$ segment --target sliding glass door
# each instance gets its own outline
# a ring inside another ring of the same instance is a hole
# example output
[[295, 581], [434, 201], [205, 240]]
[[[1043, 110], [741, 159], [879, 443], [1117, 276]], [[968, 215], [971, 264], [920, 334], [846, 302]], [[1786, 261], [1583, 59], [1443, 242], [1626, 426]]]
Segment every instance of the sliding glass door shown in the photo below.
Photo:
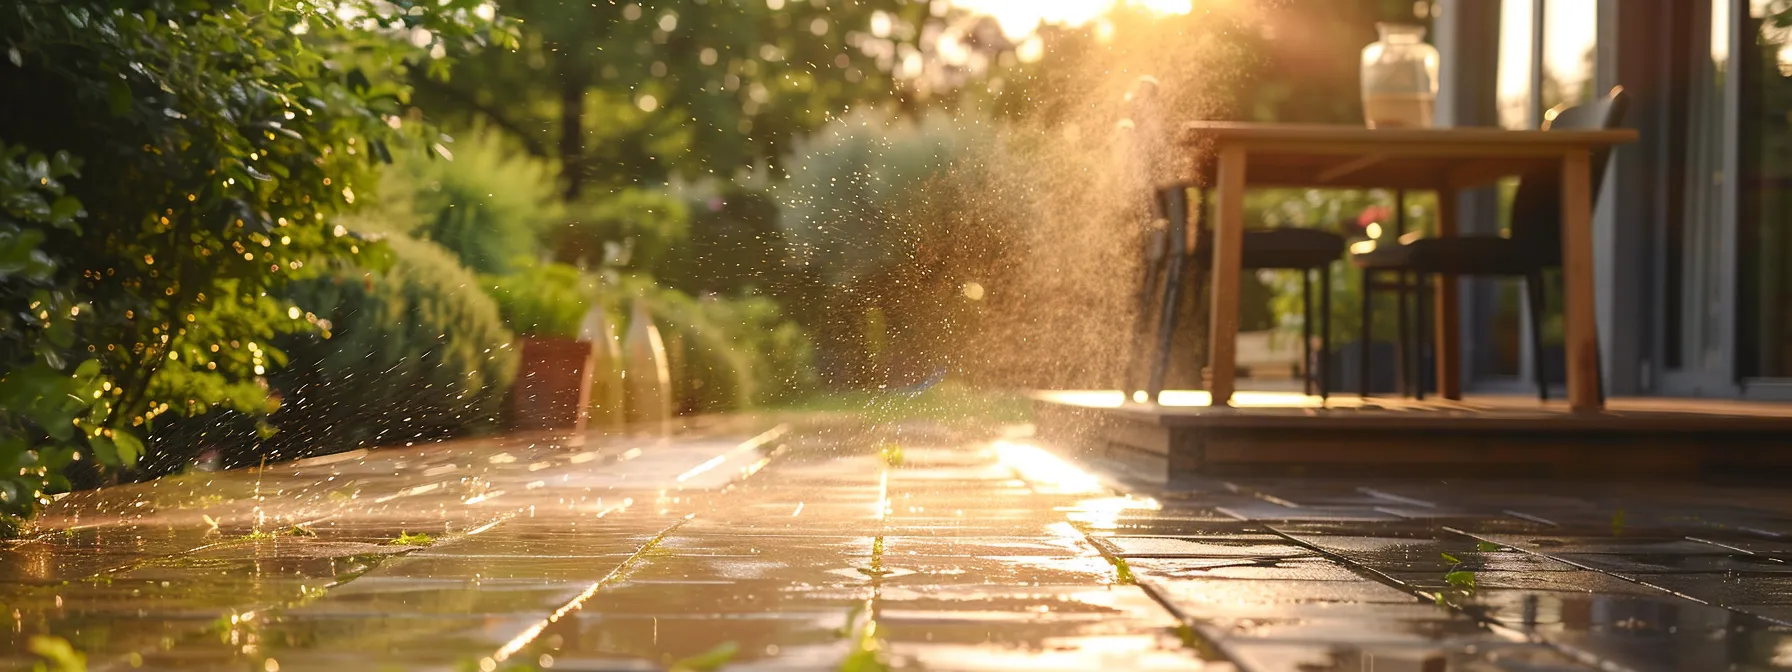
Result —
[[1792, 380], [1792, 0], [1749, 0], [1747, 14], [1743, 17], [1735, 59], [1739, 69], [1738, 93], [1737, 258], [1739, 313], [1736, 366], [1743, 383]]
[[1681, 216], [1663, 231], [1658, 278], [1661, 313], [1658, 350], [1664, 373], [1656, 392], [1671, 395], [1777, 398], [1792, 397], [1792, 0], [1693, 0], [1687, 30], [1690, 35], [1688, 96], [1664, 103], [1684, 110], [1684, 189]]

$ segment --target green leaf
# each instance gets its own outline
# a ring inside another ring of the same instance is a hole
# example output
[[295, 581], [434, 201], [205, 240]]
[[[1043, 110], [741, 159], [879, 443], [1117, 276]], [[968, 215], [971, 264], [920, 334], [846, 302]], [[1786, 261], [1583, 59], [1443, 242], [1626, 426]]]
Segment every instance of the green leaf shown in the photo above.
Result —
[[356, 68], [348, 73], [346, 77], [346, 83], [349, 88], [357, 93], [365, 94], [371, 86], [371, 82], [365, 72], [361, 68]]
[[5, 469], [1, 473], [29, 467], [34, 465], [36, 461], [36, 452], [29, 450], [29, 445], [23, 437], [9, 437], [0, 440], [0, 469]]
[[1453, 571], [1445, 574], [1445, 581], [1450, 585], [1457, 588], [1468, 590], [1473, 590], [1476, 586], [1476, 574], [1471, 571]]
[[123, 466], [130, 467], [135, 465], [138, 460], [145, 452], [144, 444], [132, 433], [122, 430], [113, 430], [112, 439], [116, 447], [117, 455]]
[[102, 435], [97, 435], [89, 438], [89, 444], [92, 448], [96, 459], [102, 464], [110, 466], [121, 466], [123, 463], [120, 452], [116, 444], [109, 438]]
[[123, 79], [112, 79], [107, 86], [108, 101], [111, 114], [116, 117], [126, 116], [130, 111], [134, 102], [134, 96], [128, 84]]
[[410, 533], [407, 531], [401, 531], [400, 537], [387, 541], [385, 545], [402, 546], [428, 546], [434, 543], [435, 539], [430, 535], [426, 533]]
[[1447, 552], [1441, 554], [1444, 561], [1454, 565], [1461, 564], [1461, 560]]
[[[44, 238], [44, 232], [34, 229], [24, 229], [11, 234], [0, 232], [0, 279], [40, 267], [34, 263], [38, 249]], [[32, 271], [27, 277], [36, 277], [48, 273], [48, 271]]]
[[58, 151], [51, 158], [50, 168], [53, 175], [59, 176], [79, 176], [80, 160], [65, 151]]
[[361, 245], [357, 260], [357, 265], [364, 269], [377, 273], [382, 273], [392, 268], [397, 261], [397, 256], [389, 245], [381, 241], [375, 241]]
[[63, 422], [52, 422], [43, 426], [46, 433], [53, 439], [60, 441], [66, 441], [73, 438], [75, 428], [72, 422], [75, 416], [71, 413], [67, 413], [64, 418], [57, 418], [67, 420]]
[[59, 348], [66, 349], [72, 347], [75, 336], [73, 326], [74, 322], [62, 315], [52, 315], [48, 328], [42, 331], [49, 343]]
[[1479, 552], [1486, 553], [1499, 552], [1503, 550], [1501, 546], [1492, 542], [1482, 541], [1477, 544], [1477, 549]]
[[386, 142], [379, 139], [374, 139], [369, 142], [370, 154], [377, 160], [385, 164], [393, 164], [393, 159]]
[[68, 672], [87, 669], [85, 655], [75, 650], [68, 640], [59, 637], [44, 635], [35, 635], [29, 639], [27, 647], [30, 652], [40, 658], [50, 666], [48, 668], [40, 667], [38, 668]]
[[75, 218], [81, 213], [82, 205], [77, 198], [70, 196], [61, 196], [51, 205], [51, 215], [54, 221], [58, 222]]

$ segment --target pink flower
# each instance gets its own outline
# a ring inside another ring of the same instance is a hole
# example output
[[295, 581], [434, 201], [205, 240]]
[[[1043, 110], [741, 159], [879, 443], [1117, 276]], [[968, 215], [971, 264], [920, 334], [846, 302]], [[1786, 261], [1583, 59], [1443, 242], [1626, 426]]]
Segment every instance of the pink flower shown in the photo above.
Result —
[[1393, 214], [1390, 208], [1382, 205], [1372, 205], [1365, 208], [1361, 213], [1357, 219], [1357, 224], [1359, 228], [1366, 228], [1369, 224], [1386, 222], [1391, 219]]

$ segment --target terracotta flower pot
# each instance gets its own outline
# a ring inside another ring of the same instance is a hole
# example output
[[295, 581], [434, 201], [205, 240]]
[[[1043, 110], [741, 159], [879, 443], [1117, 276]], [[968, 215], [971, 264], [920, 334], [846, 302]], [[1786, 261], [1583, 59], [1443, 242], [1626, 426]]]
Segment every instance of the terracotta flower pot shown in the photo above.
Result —
[[595, 350], [593, 343], [563, 338], [521, 336], [517, 340], [520, 361], [518, 374], [511, 393], [510, 424], [514, 430], [570, 430], [582, 433], [587, 423]]

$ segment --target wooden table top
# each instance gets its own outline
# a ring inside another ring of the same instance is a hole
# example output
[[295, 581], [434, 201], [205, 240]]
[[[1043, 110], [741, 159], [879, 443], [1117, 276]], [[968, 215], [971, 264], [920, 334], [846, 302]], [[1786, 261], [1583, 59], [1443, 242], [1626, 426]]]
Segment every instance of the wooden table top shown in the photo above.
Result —
[[1197, 151], [1197, 175], [1213, 176], [1220, 145], [1242, 145], [1249, 154], [1245, 180], [1250, 187], [1385, 188], [1422, 190], [1470, 188], [1490, 184], [1499, 178], [1556, 169], [1566, 152], [1598, 149], [1633, 142], [1640, 137], [1634, 129], [1540, 131], [1477, 127], [1376, 129], [1343, 125], [1190, 122], [1179, 130], [1177, 144]]

